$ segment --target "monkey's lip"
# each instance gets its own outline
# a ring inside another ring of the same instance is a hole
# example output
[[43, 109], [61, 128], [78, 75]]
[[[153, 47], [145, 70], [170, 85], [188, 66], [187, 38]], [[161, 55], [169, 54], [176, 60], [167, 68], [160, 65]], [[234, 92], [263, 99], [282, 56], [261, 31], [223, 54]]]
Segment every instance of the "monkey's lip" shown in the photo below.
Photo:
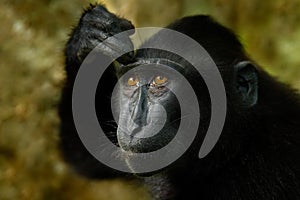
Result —
[[118, 141], [118, 143], [122, 149], [123, 150], [129, 152], [138, 153], [142, 153], [151, 152], [148, 150], [151, 150], [151, 144], [153, 139], [149, 138], [141, 138], [135, 137], [126, 133], [122, 131], [118, 131], [117, 135]]
[[118, 144], [120, 145], [121, 149], [125, 151], [126, 152], [141, 153], [145, 153], [146, 149], [148, 145], [145, 144], [147, 139], [143, 139], [132, 136], [129, 135], [123, 132], [122, 133], [118, 133]]
[[[174, 135], [170, 135], [167, 137], [164, 133], [163, 131], [153, 136], [145, 138], [141, 138], [130, 135], [124, 132], [119, 130], [118, 132], [117, 130], [117, 135], [118, 143], [121, 149], [128, 152], [135, 153], [147, 153], [156, 151], [164, 147], [165, 146], [173, 139]], [[164, 140], [160, 140], [161, 135], [165, 135]]]

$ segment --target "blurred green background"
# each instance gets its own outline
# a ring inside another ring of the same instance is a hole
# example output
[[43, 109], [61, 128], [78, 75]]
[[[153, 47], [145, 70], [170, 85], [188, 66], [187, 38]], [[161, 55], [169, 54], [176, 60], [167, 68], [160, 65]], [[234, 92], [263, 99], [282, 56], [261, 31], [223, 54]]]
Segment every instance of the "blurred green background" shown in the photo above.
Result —
[[[58, 131], [59, 121], [57, 115], [57, 107], [64, 78], [64, 65], [63, 48], [70, 32], [71, 27], [76, 25], [83, 8], [96, 1], [72, 0], [22, 0], [0, 0], [0, 7], [1, 30], [0, 37], [0, 200], [45, 200], [52, 199], [117, 200], [148, 199], [143, 190], [134, 184], [118, 180], [106, 181], [90, 181], [76, 175], [61, 159], [58, 148]], [[249, 54], [255, 60], [268, 71], [281, 80], [300, 90], [300, 0], [276, 0], [270, 1], [250, 0], [107, 0], [103, 2], [113, 11], [133, 21], [138, 27], [147, 26], [164, 26], [178, 17], [194, 14], [210, 14], [222, 23], [238, 33]]]

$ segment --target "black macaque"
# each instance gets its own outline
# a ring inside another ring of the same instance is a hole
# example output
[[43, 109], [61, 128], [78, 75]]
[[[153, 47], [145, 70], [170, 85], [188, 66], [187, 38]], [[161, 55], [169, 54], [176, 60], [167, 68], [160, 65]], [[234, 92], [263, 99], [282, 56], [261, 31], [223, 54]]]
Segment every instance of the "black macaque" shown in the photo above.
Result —
[[[63, 155], [66, 161], [71, 164], [78, 173], [89, 178], [102, 179], [120, 177], [141, 179], [148, 187], [152, 197], [157, 200], [179, 200], [192, 199], [217, 200], [300, 200], [300, 104], [298, 93], [269, 75], [247, 56], [243, 47], [233, 32], [216, 22], [208, 16], [201, 15], [182, 18], [171, 24], [167, 28], [183, 33], [197, 41], [211, 56], [219, 69], [225, 85], [227, 100], [227, 117], [221, 136], [215, 147], [206, 157], [199, 159], [198, 153], [210, 120], [211, 104], [208, 91], [202, 78], [187, 62], [176, 55], [159, 50], [151, 49], [146, 49], [128, 53], [122, 56], [107, 69], [99, 82], [96, 97], [96, 109], [99, 122], [110, 140], [116, 145], [129, 152], [149, 152], [157, 150], [165, 145], [173, 138], [180, 123], [180, 110], [175, 98], [165, 89], [164, 84], [176, 84], [176, 80], [169, 79], [168, 74], [158, 74], [152, 77], [147, 77], [142, 80], [135, 76], [129, 76], [126, 83], [128, 88], [128, 101], [132, 103], [125, 103], [128, 115], [121, 116], [118, 124], [113, 120], [111, 110], [111, 93], [118, 79], [130, 64], [151, 59], [170, 61], [170, 67], [176, 68], [177, 64], [183, 69], [182, 73], [193, 87], [198, 98], [201, 111], [200, 125], [197, 136], [188, 150], [175, 162], [169, 166], [159, 171], [147, 174], [124, 173], [110, 168], [96, 160], [86, 149], [82, 143], [75, 128], [72, 113], [72, 91], [77, 72], [85, 58], [91, 50], [107, 38], [123, 31], [132, 30], [128, 35], [120, 40], [113, 40], [112, 45], [100, 45], [100, 51], [107, 56], [111, 56], [118, 51], [125, 51], [133, 46], [129, 36], [134, 33], [134, 27], [130, 21], [112, 14], [103, 5], [92, 5], [82, 15], [78, 24], [74, 29], [66, 45], [65, 51], [67, 76], [65, 85], [63, 89], [59, 111], [61, 122], [60, 138]], [[154, 126], [155, 120], [160, 120], [161, 111], [155, 106], [158, 102], [164, 106], [169, 115], [161, 131], [154, 137], [149, 138], [132, 139], [131, 134], [147, 134], [144, 129], [147, 125]], [[118, 126], [127, 127], [128, 134], [124, 134]], [[139, 87], [139, 81], [144, 81], [144, 87]], [[114, 66], [117, 62], [122, 68]], [[126, 119], [131, 115], [132, 121]]]

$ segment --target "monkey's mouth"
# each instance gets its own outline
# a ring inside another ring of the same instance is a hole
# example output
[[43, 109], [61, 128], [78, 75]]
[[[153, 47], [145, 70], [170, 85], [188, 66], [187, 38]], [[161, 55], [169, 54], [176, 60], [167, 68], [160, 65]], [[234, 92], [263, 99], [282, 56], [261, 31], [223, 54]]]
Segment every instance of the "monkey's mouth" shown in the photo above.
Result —
[[[170, 126], [166, 123], [162, 128], [161, 130], [160, 130], [154, 135], [150, 137], [145, 137], [149, 132], [149, 130], [144, 127], [140, 127], [136, 128], [130, 132], [124, 131], [122, 128], [118, 127], [117, 134], [118, 143], [121, 148], [125, 151], [127, 152], [138, 153], [147, 153], [159, 150], [160, 149], [169, 144], [176, 135], [178, 126]], [[180, 123], [180, 119], [179, 122], [177, 123]]]
[[169, 130], [167, 134], [164, 130], [162, 130], [154, 136], [146, 138], [137, 137], [134, 133], [129, 135], [128, 133], [119, 130], [117, 133], [118, 143], [119, 145], [122, 149], [123, 150], [127, 152], [138, 153], [147, 153], [159, 150], [165, 146], [174, 138], [176, 134], [176, 129], [172, 134]]

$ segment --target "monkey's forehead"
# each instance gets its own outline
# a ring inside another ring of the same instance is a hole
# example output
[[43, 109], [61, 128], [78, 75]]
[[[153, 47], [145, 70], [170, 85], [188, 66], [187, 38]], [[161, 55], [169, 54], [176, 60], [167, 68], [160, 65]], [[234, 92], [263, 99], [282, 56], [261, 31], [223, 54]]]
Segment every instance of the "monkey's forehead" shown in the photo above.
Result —
[[160, 57], [156, 58], [138, 57], [135, 62], [128, 64], [119, 66], [117, 69], [118, 73], [123, 74], [129, 71], [134, 69], [139, 70], [143, 70], [147, 69], [147, 71], [152, 70], [150, 69], [157, 70], [161, 70], [162, 73], [168, 71], [168, 68], [179, 72], [182, 73], [187, 65], [191, 65], [186, 61], [181, 61], [179, 62], [168, 57], [163, 57], [165, 58]]

